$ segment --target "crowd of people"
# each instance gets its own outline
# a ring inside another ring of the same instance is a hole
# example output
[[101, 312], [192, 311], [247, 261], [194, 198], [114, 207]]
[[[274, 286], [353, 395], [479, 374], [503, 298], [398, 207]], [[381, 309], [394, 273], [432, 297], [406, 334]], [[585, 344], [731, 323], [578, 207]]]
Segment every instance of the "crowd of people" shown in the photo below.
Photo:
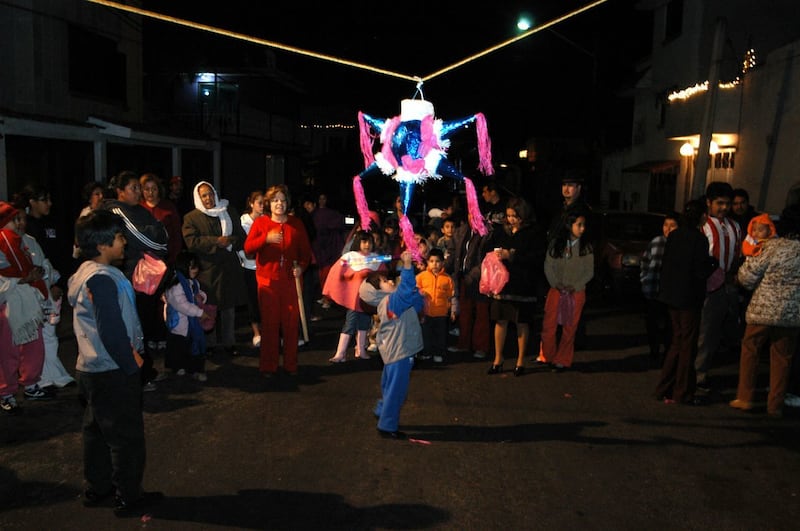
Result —
[[[462, 196], [430, 212], [425, 224], [415, 228], [414, 250], [398, 235], [398, 210], [383, 218], [372, 211], [370, 230], [345, 225], [343, 215], [327, 206], [327, 195], [305, 196], [296, 205], [285, 184], [251, 192], [242, 203], [242, 214], [207, 181], [196, 183], [187, 202], [181, 177], [172, 177], [168, 190], [157, 175], [122, 171], [104, 187], [89, 182], [84, 190], [86, 203], [78, 218], [73, 239], [48, 219], [52, 198], [43, 186], [26, 186], [12, 202], [0, 202], [0, 403], [4, 412], [20, 412], [16, 396], [21, 386], [25, 400], [52, 400], [60, 387], [76, 384], [85, 403], [84, 444], [96, 454], [86, 464], [85, 504], [94, 505], [114, 494], [120, 515], [158, 497], [141, 489], [144, 450], [141, 417], [141, 392], [154, 390], [164, 378], [186, 376], [205, 383], [204, 359], [211, 350], [238, 355], [236, 311], [246, 307], [252, 347], [258, 349], [260, 374], [267, 379], [298, 374], [298, 349], [308, 338], [308, 325], [334, 303], [347, 310], [331, 363], [346, 363], [351, 342], [355, 339], [354, 359], [365, 360], [376, 350], [382, 359], [381, 396], [374, 410], [382, 438], [403, 439], [399, 419], [414, 363], [447, 363], [448, 354], [469, 352], [476, 360], [492, 356], [487, 375], [502, 373], [507, 352], [515, 356], [513, 376], [523, 376], [527, 370], [561, 372], [571, 369], [595, 262], [592, 233], [592, 213], [579, 178], [567, 176], [561, 182], [563, 205], [548, 217], [537, 216], [527, 199], [507, 193], [492, 180], [482, 186], [482, 212], [489, 230], [483, 235], [471, 226]], [[798, 379], [791, 370], [800, 332], [800, 205], [790, 205], [777, 216], [753, 211], [747, 193], [722, 182], [711, 182], [704, 197], [688, 201], [681, 213], [666, 213], [662, 232], [652, 240], [642, 258], [641, 281], [650, 356], [662, 365], [653, 396], [662, 402], [701, 405], [713, 390], [714, 356], [727, 349], [740, 353], [739, 386], [731, 408], [753, 410], [759, 354], [769, 343], [770, 373], [767, 415], [780, 418], [785, 404], [795, 405]], [[59, 362], [56, 329], [64, 294], [73, 310], [73, 325], [79, 348], [75, 378]], [[137, 263], [146, 255], [162, 260], [168, 271], [152, 294], [133, 289]], [[209, 318], [206, 304], [216, 308], [215, 326], [209, 331], [200, 324]], [[156, 371], [153, 359], [164, 357], [164, 371]], [[510, 329], [516, 336], [516, 344], [506, 344]]]
[[779, 214], [757, 213], [749, 204], [749, 196], [744, 189], [734, 189], [727, 182], [710, 182], [704, 197], [688, 201], [681, 214], [666, 214], [662, 235], [655, 236], [644, 255], [641, 270], [642, 290], [647, 302], [646, 324], [651, 357], [664, 359], [654, 395], [665, 403], [706, 404], [716, 389], [713, 359], [720, 354], [738, 356], [740, 364], [737, 394], [730, 407], [748, 411], [753, 410], [759, 357], [768, 344], [770, 365], [767, 416], [782, 418], [784, 406], [800, 406], [798, 366], [795, 362], [792, 375], [792, 360], [796, 355], [800, 330], [800, 228], [800, 204], [789, 204]]

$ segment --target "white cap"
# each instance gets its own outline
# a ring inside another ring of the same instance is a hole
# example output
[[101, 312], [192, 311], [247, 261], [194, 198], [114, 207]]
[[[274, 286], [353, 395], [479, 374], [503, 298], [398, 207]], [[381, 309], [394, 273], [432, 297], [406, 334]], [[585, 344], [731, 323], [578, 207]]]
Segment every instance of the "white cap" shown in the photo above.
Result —
[[426, 117], [434, 115], [434, 108], [431, 102], [424, 100], [419, 100], [405, 99], [401, 101], [401, 111], [400, 118], [402, 121], [417, 120], [421, 120]]
[[431, 218], [441, 218], [441, 217], [443, 213], [442, 209], [437, 208], [433, 208], [429, 210], [428, 215]]

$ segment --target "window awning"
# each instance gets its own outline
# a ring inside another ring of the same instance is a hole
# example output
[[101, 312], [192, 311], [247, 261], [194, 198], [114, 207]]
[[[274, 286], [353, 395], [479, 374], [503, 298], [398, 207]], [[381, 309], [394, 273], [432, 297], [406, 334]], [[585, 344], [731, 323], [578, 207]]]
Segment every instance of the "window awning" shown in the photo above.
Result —
[[671, 173], [676, 168], [680, 168], [680, 160], [654, 160], [650, 161], [646, 161], [623, 169], [622, 173]]

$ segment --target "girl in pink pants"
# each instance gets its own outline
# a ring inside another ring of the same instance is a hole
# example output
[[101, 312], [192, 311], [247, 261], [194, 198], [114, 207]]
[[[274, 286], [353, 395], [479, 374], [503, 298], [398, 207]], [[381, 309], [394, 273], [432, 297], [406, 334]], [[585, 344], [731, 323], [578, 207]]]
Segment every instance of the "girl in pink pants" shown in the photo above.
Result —
[[[586, 297], [585, 286], [593, 276], [594, 260], [591, 244], [583, 238], [586, 221], [586, 217], [579, 213], [573, 213], [566, 216], [564, 224], [550, 243], [544, 265], [545, 275], [550, 285], [545, 304], [539, 355], [537, 359], [539, 363], [552, 364], [555, 371], [562, 371], [572, 365], [574, 354], [574, 343], [575, 335]], [[563, 327], [560, 341], [556, 342], [556, 332], [559, 325]]]

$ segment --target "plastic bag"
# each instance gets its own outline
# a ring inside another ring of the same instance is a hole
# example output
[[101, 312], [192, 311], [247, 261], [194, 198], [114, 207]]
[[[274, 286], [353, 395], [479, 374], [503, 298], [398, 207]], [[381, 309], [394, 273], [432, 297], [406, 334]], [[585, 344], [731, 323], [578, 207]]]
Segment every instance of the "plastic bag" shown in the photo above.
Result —
[[134, 269], [132, 277], [133, 290], [150, 295], [154, 294], [160, 285], [166, 273], [167, 267], [164, 261], [145, 252]]
[[214, 328], [217, 314], [217, 306], [213, 304], [209, 303], [198, 303], [198, 306], [202, 308], [208, 316], [208, 318], [200, 318], [200, 324], [204, 331], [208, 332]]
[[490, 296], [500, 293], [509, 279], [509, 273], [507, 269], [495, 252], [488, 252], [481, 263], [481, 274], [479, 284], [479, 293]]
[[559, 294], [559, 299], [557, 309], [557, 324], [563, 326], [571, 326], [575, 307], [574, 293], [565, 291], [561, 291]]

